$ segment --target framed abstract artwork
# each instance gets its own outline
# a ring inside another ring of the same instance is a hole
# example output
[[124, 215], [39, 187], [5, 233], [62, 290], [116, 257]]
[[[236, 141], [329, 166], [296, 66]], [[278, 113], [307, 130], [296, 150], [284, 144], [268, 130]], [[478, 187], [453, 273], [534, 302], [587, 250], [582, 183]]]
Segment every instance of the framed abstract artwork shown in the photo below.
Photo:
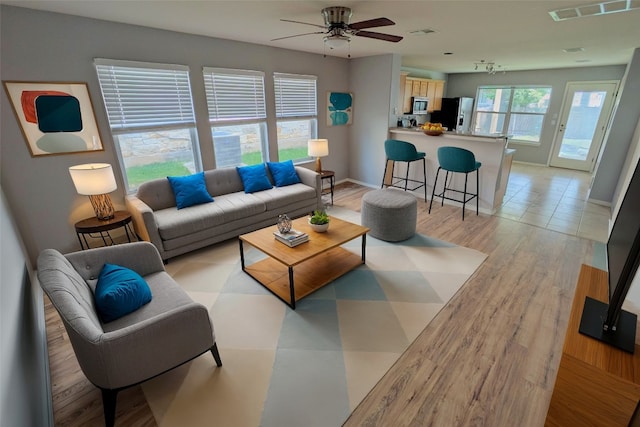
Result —
[[353, 94], [346, 92], [331, 92], [327, 92], [327, 126], [333, 126], [348, 125], [352, 124], [353, 118]]
[[5, 89], [11, 102], [15, 114], [32, 157], [75, 153], [104, 150], [96, 121], [92, 103], [90, 97], [87, 84], [79, 82], [41, 82], [3, 81]]

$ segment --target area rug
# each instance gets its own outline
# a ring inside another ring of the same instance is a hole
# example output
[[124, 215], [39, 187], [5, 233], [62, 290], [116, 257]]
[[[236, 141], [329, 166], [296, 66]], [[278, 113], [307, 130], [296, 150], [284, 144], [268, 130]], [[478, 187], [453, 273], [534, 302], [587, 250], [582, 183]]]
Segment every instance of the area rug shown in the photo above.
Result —
[[[409, 240], [398, 243], [384, 242], [368, 236], [367, 241], [367, 263], [298, 302], [295, 312], [241, 271], [237, 241], [225, 242], [171, 261], [167, 266], [168, 271], [193, 299], [209, 307], [223, 364], [217, 369], [210, 352], [141, 386], [159, 426], [325, 427], [340, 426], [352, 411], [409, 345], [475, 271], [487, 256], [479, 252], [418, 234]], [[359, 213], [336, 207], [329, 210], [329, 214], [359, 224]], [[248, 249], [247, 263], [264, 256], [254, 249]], [[360, 238], [345, 246], [359, 255]]]

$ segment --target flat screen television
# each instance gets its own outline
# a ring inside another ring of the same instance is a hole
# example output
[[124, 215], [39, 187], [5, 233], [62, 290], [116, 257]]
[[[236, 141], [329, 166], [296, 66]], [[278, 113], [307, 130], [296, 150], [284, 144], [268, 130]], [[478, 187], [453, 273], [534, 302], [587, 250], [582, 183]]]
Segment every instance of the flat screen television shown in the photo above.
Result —
[[640, 162], [638, 162], [622, 202], [607, 243], [607, 260], [609, 289], [608, 296], [610, 300], [606, 303], [587, 297], [585, 303], [579, 331], [584, 334], [592, 337], [630, 353], [634, 353], [637, 315], [622, 310], [622, 306], [640, 264]]

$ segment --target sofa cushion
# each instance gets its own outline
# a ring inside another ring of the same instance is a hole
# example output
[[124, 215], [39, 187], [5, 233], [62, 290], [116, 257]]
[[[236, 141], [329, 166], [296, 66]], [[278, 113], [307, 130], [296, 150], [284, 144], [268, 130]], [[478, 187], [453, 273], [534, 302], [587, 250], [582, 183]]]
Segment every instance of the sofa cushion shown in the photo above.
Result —
[[270, 172], [274, 180], [276, 187], [281, 187], [299, 183], [301, 182], [299, 177], [291, 160], [281, 162], [268, 162], [267, 165]]
[[181, 209], [200, 204], [212, 202], [214, 200], [208, 192], [205, 184], [204, 173], [200, 172], [192, 175], [176, 177], [168, 176], [167, 178], [172, 188], [175, 197], [177, 209]]
[[136, 272], [128, 268], [107, 263], [103, 267], [99, 275], [95, 291], [95, 300], [97, 310], [104, 323], [109, 322], [131, 313], [151, 301], [152, 295], [149, 287], [145, 280]]
[[300, 183], [282, 187], [276, 187], [266, 191], [259, 192], [251, 194], [256, 198], [262, 201], [265, 205], [266, 210], [271, 211], [282, 211], [287, 208], [287, 206], [303, 201], [312, 201], [317, 199], [316, 193], [315, 189], [306, 185]]
[[218, 169], [208, 170], [204, 172], [205, 180], [208, 191], [211, 196], [215, 198], [220, 195], [244, 191], [243, 183], [235, 167], [227, 167]]
[[260, 163], [259, 165], [255, 165], [239, 167], [236, 168], [243, 182], [244, 189], [245, 193], [252, 193], [265, 190], [272, 188], [272, 184], [267, 175], [265, 165]]
[[169, 240], [196, 233], [230, 222], [235, 219], [249, 217], [264, 212], [266, 208], [265, 202], [254, 196], [260, 193], [248, 194], [241, 192], [216, 196], [216, 203], [208, 203], [181, 210], [171, 209], [158, 210], [154, 213], [160, 235], [163, 240]]

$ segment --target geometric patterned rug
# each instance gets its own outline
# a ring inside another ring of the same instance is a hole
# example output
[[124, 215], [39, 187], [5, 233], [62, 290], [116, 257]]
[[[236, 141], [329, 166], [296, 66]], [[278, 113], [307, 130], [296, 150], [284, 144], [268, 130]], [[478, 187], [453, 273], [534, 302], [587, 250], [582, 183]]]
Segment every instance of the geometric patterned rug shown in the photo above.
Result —
[[[211, 426], [318, 427], [339, 426], [416, 337], [469, 278], [487, 256], [479, 252], [418, 234], [405, 242], [389, 243], [367, 236], [366, 263], [296, 303], [296, 310], [292, 310], [251, 278], [240, 270], [238, 241], [225, 242], [175, 259], [166, 265], [167, 270], [193, 299], [209, 307], [223, 364], [219, 369], [209, 353], [141, 385], [158, 426]], [[358, 224], [361, 214], [337, 207], [329, 207], [329, 214]], [[245, 244], [247, 264], [264, 256], [258, 251]], [[359, 255], [361, 241], [357, 239], [344, 246]]]

